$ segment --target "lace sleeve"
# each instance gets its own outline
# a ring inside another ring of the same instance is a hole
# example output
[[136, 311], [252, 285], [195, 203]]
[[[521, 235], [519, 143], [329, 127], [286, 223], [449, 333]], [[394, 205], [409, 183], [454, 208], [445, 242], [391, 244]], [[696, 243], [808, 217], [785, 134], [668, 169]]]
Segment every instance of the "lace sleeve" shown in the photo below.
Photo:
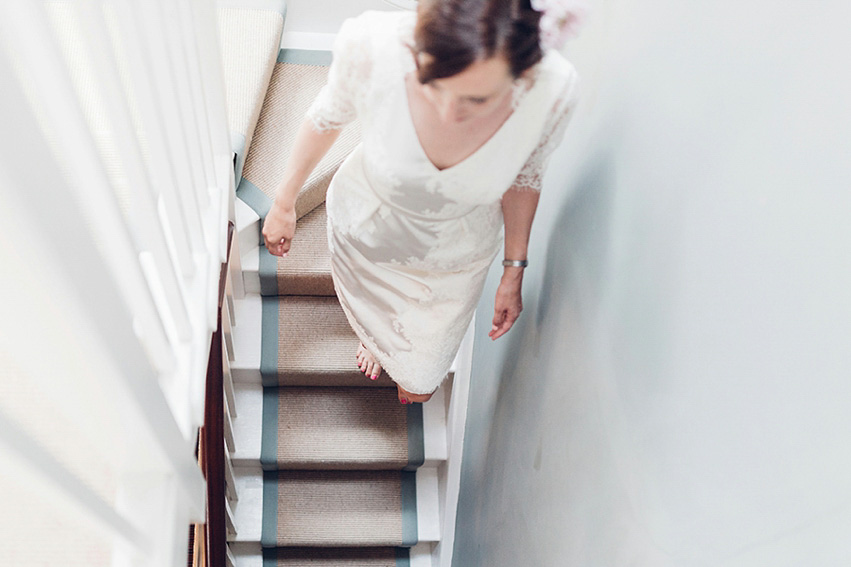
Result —
[[363, 23], [357, 17], [345, 21], [335, 39], [332, 52], [333, 56], [327, 83], [319, 93], [306, 114], [318, 131], [342, 128], [356, 118], [371, 70], [371, 59], [367, 34], [363, 32]]
[[570, 87], [554, 104], [547, 123], [544, 128], [540, 142], [528, 159], [515, 180], [511, 188], [517, 190], [541, 191], [543, 178], [550, 157], [553, 151], [561, 142], [577, 101], [577, 90], [575, 82]]

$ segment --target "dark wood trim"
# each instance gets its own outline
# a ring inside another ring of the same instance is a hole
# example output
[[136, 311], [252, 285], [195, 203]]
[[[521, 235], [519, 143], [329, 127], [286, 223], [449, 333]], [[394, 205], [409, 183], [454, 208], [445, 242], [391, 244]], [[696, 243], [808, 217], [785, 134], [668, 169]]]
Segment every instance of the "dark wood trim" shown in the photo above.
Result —
[[207, 486], [207, 518], [205, 543], [207, 548], [207, 567], [226, 567], [226, 548], [227, 542], [225, 510], [225, 461], [224, 424], [224, 390], [222, 318], [222, 307], [225, 296], [225, 285], [229, 268], [229, 261], [234, 234], [234, 225], [229, 222], [226, 261], [222, 266], [220, 272], [217, 317], [217, 327], [212, 336], [208, 362], [205, 398], [205, 419], [201, 434], [203, 460], [202, 464]]

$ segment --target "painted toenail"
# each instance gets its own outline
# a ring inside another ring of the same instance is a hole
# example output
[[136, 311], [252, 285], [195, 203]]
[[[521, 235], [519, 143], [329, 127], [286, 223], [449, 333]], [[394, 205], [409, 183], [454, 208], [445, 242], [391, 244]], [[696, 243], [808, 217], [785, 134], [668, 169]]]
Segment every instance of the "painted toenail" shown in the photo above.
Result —
[[372, 380], [376, 380], [378, 377], [378, 375], [373, 375], [369, 378]]
[[402, 404], [408, 404], [408, 400], [404, 398], [401, 401]]

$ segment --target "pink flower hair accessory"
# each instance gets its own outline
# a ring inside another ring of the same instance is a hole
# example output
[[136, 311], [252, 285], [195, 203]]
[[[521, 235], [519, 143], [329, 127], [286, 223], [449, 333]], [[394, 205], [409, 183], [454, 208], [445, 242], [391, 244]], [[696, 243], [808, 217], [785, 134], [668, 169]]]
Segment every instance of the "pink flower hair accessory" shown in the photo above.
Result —
[[531, 7], [542, 14], [540, 21], [540, 41], [542, 49], [546, 50], [551, 48], [560, 49], [568, 39], [576, 36], [584, 20], [587, 11], [584, 3], [577, 0], [531, 0]]

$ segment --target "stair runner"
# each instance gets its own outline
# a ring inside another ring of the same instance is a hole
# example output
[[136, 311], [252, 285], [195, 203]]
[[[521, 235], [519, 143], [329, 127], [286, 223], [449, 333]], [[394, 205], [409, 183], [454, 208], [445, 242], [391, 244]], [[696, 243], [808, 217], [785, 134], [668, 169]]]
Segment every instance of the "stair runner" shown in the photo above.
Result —
[[[260, 267], [263, 296], [261, 363], [264, 390], [261, 462], [264, 472], [262, 541], [265, 567], [397, 567], [409, 565], [408, 548], [417, 542], [415, 471], [424, 461], [422, 405], [399, 405], [394, 384], [383, 374], [373, 382], [356, 369], [355, 354], [358, 344], [334, 295], [326, 237], [324, 197], [332, 175], [360, 138], [356, 124], [347, 128], [310, 178], [297, 201], [298, 222], [294, 246], [286, 261], [270, 255], [261, 245]], [[237, 195], [264, 218], [281, 175], [295, 134], [309, 105], [326, 80], [330, 53], [281, 49], [245, 164]]]

